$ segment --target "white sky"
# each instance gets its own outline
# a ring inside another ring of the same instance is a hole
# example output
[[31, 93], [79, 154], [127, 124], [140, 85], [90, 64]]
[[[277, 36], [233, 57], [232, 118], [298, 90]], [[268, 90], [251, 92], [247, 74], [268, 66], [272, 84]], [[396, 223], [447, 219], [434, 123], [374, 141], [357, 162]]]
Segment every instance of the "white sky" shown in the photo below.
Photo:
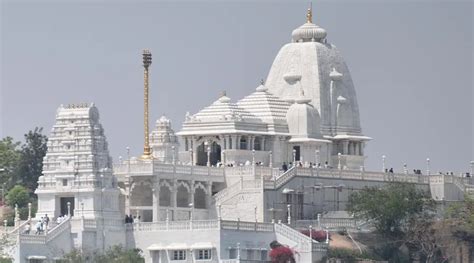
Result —
[[[261, 79], [266, 77], [273, 60], [281, 46], [290, 41], [291, 31], [305, 22], [307, 2], [196, 2], [119, 2], [103, 1], [33, 2], [1, 1], [0, 138], [8, 135], [20, 140], [25, 132], [37, 126], [43, 126], [48, 134], [54, 120], [56, 108], [63, 103], [96, 102], [114, 159], [125, 154], [125, 147], [130, 146], [134, 155], [142, 152], [142, 81], [141, 48], [151, 48], [153, 55], [151, 70], [151, 117], [153, 122], [165, 113], [172, 121], [177, 132], [187, 111], [194, 113], [213, 102], [224, 89], [234, 101], [254, 91]], [[358, 96], [363, 132], [374, 139], [366, 149], [368, 169], [381, 169], [381, 155], [387, 155], [387, 166], [400, 171], [405, 161], [410, 169], [425, 169], [425, 158], [430, 157], [433, 171], [467, 171], [469, 161], [473, 159], [473, 59], [473, 2], [469, 1], [382, 1], [313, 1], [315, 23], [328, 30], [328, 40], [340, 49], [349, 67]]]

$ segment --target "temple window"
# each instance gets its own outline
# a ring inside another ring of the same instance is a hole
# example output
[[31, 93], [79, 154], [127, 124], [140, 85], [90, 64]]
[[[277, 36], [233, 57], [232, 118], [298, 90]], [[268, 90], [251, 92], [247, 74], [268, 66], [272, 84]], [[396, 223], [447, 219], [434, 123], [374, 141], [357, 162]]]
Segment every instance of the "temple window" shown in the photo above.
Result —
[[247, 137], [243, 136], [242, 136], [240, 140], [240, 149], [247, 149], [247, 142], [248, 144], [247, 140]]
[[184, 250], [175, 250], [174, 249], [173, 254], [172, 260], [186, 260], [186, 251]]
[[177, 199], [176, 197], [177, 203], [177, 207], [189, 207], [189, 194], [188, 190], [185, 186], [181, 185], [180, 185], [177, 190]]
[[160, 206], [164, 206], [168, 207], [171, 206], [171, 192], [169, 188], [170, 187], [165, 186], [161, 186], [160, 188], [159, 195], [159, 204]]
[[194, 196], [194, 207], [200, 209], [206, 209], [206, 195], [205, 191], [201, 188], [199, 187], [197, 188], [196, 188]]
[[209, 249], [201, 249], [203, 250], [198, 250], [196, 255], [196, 259], [199, 260], [207, 260], [211, 259], [211, 250]]
[[259, 151], [261, 151], [262, 150], [261, 141], [260, 137], [256, 137], [254, 140], [254, 150]]

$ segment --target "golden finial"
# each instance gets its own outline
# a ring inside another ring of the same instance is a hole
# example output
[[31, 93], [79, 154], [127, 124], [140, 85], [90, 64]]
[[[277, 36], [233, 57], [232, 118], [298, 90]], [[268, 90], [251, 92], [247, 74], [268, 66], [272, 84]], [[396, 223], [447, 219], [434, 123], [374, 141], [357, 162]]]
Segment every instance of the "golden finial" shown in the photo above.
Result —
[[306, 18], [307, 16], [307, 23], [312, 23], [312, 2], [310, 5], [310, 8], [308, 8]]

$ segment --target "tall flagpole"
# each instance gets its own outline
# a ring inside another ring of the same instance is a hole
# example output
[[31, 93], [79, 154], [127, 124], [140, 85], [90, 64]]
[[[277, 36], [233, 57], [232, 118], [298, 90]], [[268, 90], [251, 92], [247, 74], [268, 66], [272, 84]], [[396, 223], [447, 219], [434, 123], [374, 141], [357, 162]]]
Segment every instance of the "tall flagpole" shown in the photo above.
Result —
[[149, 97], [149, 73], [148, 69], [152, 62], [152, 56], [151, 52], [147, 49], [144, 49], [143, 52], [144, 79], [144, 152], [142, 156], [140, 157], [143, 159], [152, 159], [151, 151], [149, 143], [149, 107], [148, 103]]

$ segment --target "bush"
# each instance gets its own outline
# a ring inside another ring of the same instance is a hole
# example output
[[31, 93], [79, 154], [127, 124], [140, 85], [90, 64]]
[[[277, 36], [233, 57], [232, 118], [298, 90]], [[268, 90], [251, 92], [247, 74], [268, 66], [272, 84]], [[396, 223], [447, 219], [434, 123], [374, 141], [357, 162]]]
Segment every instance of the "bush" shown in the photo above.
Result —
[[361, 254], [357, 251], [352, 250], [343, 248], [329, 248], [327, 257], [330, 258], [334, 258], [343, 260], [343, 262], [356, 262], [362, 259], [380, 260], [380, 258], [365, 251], [364, 250]]
[[[311, 235], [313, 240], [315, 240], [319, 242], [322, 242], [326, 241], [326, 231], [322, 230], [311, 230]], [[307, 236], [310, 236], [310, 230], [302, 230], [301, 233]], [[328, 234], [330, 239], [331, 236], [329, 232]]]
[[274, 248], [270, 251], [269, 255], [273, 263], [285, 263], [289, 262], [293, 263], [295, 262], [294, 255], [293, 251], [289, 248], [284, 246], [281, 246]]

